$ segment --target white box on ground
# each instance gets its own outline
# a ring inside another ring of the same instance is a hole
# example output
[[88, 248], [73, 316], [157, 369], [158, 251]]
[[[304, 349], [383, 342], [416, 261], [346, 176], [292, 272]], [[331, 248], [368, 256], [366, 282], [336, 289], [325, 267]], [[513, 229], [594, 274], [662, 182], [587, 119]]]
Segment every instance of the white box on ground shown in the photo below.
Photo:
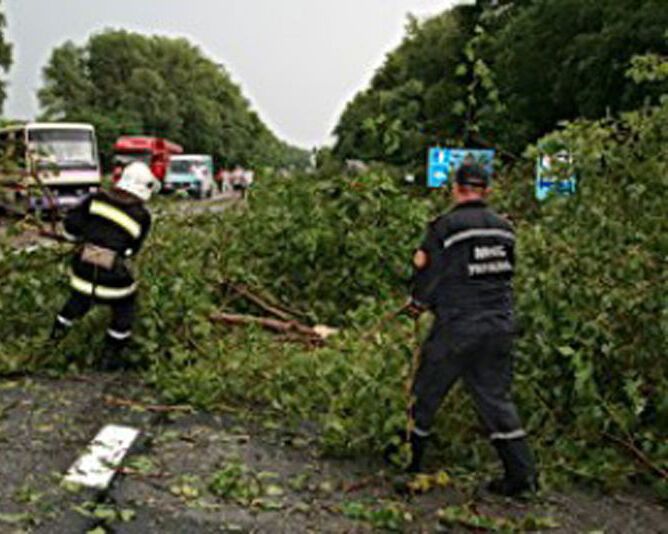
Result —
[[118, 467], [129, 449], [138, 436], [140, 432], [134, 428], [114, 425], [106, 425], [98, 434], [91, 443], [86, 453], [77, 460], [67, 473], [64, 480], [67, 482], [98, 489], [105, 489], [110, 483]]

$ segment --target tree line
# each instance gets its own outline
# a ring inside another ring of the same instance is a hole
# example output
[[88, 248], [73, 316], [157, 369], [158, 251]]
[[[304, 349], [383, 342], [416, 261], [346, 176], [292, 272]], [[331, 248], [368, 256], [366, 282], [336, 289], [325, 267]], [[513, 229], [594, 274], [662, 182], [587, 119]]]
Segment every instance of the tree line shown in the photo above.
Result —
[[184, 146], [186, 150], [212, 154], [219, 165], [265, 166], [280, 167], [306, 165], [309, 153], [280, 141], [263, 122], [223, 66], [204, 56], [200, 49], [184, 39], [142, 35], [121, 30], [108, 30], [92, 36], [83, 47], [69, 41], [54, 50], [43, 72], [44, 84], [38, 95], [45, 119], [87, 121], [97, 126], [103, 160], [108, 164], [113, 141], [122, 134], [147, 134], [168, 138]]
[[668, 54], [668, 11], [663, 0], [521, 0], [490, 2], [480, 0], [477, 6], [459, 6], [422, 22], [409, 17], [405, 39], [377, 71], [369, 87], [358, 94], [348, 105], [335, 129], [337, 140], [333, 153], [341, 159], [357, 159], [418, 168], [423, 167], [427, 147], [437, 145], [494, 147], [510, 154], [520, 154], [525, 147], [556, 128], [560, 122], [580, 117], [595, 119], [642, 106], [645, 100], [665, 92], [665, 82], [649, 89], [641, 88], [626, 76], [632, 57], [650, 52]]
[[[44, 83], [38, 94], [41, 111], [39, 119], [51, 121], [78, 121], [92, 123], [97, 131], [102, 162], [106, 168], [110, 167], [114, 142], [121, 135], [141, 134], [168, 138], [182, 145], [187, 151], [212, 154], [219, 166], [272, 167], [277, 168], [306, 166], [310, 160], [308, 151], [292, 146], [276, 137], [253, 109], [224, 66], [206, 57], [199, 48], [182, 38], [143, 35], [122, 30], [107, 30], [92, 36], [81, 46], [69, 41], [54, 49], [43, 71]], [[0, 14], [0, 68], [7, 72], [11, 64], [11, 45], [4, 40], [5, 17]], [[4, 103], [6, 82], [0, 79], [0, 105]]]

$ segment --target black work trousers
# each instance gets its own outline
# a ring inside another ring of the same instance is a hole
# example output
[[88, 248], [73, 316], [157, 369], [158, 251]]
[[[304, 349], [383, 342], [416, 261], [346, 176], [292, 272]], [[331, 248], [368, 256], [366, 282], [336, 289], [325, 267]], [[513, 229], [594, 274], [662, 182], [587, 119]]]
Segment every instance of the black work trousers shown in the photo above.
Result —
[[69, 299], [61, 311], [58, 315], [58, 320], [64, 325], [70, 326], [75, 321], [82, 318], [89, 312], [93, 305], [105, 305], [110, 307], [112, 315], [111, 322], [107, 332], [107, 340], [112, 343], [118, 343], [127, 342], [131, 336], [135, 313], [135, 306], [136, 296], [134, 295], [116, 300], [108, 300], [96, 299], [73, 290]]
[[479, 414], [493, 441], [520, 439], [524, 436], [517, 410], [510, 396], [513, 373], [513, 359], [512, 354], [513, 336], [507, 333], [495, 334], [483, 334], [478, 336], [453, 334], [453, 330], [437, 320], [422, 348], [422, 356], [413, 387], [415, 402], [413, 410], [416, 433], [428, 436], [436, 414], [445, 396], [460, 377], [472, 395]]

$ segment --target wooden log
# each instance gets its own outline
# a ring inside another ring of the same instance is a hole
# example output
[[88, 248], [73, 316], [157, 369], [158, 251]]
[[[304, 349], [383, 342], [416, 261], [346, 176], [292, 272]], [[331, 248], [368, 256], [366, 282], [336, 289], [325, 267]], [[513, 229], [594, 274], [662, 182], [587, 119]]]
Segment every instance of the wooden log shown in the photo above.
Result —
[[301, 324], [294, 320], [288, 321], [270, 318], [259, 317], [248, 315], [234, 314], [219, 312], [211, 316], [211, 319], [216, 322], [221, 322], [233, 325], [248, 325], [252, 324], [259, 325], [267, 329], [280, 333], [297, 332], [309, 336], [318, 336], [311, 327]]
[[335, 329], [320, 325], [313, 327], [305, 325], [294, 320], [286, 321], [270, 318], [258, 317], [249, 315], [233, 314], [223, 312], [219, 312], [210, 316], [211, 321], [234, 325], [258, 325], [266, 329], [282, 334], [297, 334], [306, 338], [323, 340], [339, 331]]

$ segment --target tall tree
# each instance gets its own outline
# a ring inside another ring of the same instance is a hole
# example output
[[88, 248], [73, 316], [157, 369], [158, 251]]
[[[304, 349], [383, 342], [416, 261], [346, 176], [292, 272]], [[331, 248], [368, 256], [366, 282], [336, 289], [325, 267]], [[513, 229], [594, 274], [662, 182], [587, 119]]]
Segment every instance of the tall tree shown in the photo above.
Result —
[[642, 89], [625, 76], [634, 55], [650, 52], [667, 53], [668, 49], [665, 35], [668, 28], [668, 11], [664, 0], [538, 0], [519, 9], [513, 9], [494, 27], [490, 47], [484, 53], [495, 73], [499, 89], [507, 111], [491, 128], [502, 143], [515, 150], [521, 150], [527, 142], [534, 140], [555, 128], [558, 122], [579, 117], [598, 118], [617, 111], [638, 108], [647, 96], [659, 94], [667, 86]]
[[422, 22], [410, 19], [404, 42], [389, 55], [367, 89], [358, 94], [347, 107], [335, 130], [337, 138], [335, 153], [340, 158], [373, 160], [422, 168], [427, 146], [439, 144], [489, 144], [517, 153], [564, 121], [579, 117], [598, 118], [621, 110], [638, 108], [646, 98], [664, 93], [667, 85], [649, 89], [639, 87], [625, 76], [633, 55], [651, 52], [667, 54], [668, 11], [663, 0], [508, 0], [499, 2], [480, 2], [478, 7], [459, 7]]
[[[2, 0], [0, 0], [0, 68], [6, 73], [8, 72], [12, 64], [12, 45], [5, 40], [5, 31], [7, 23], [2, 4]], [[4, 79], [0, 79], [0, 112], [2, 112], [2, 108], [7, 95], [6, 90], [6, 85], [7, 83]]]
[[400, 165], [416, 164], [422, 160], [425, 147], [432, 143], [442, 143], [463, 135], [463, 124], [453, 105], [464, 97], [465, 85], [456, 75], [457, 68], [464, 60], [464, 47], [472, 36], [475, 23], [474, 10], [458, 8], [422, 22], [410, 16], [405, 41], [388, 56], [384, 64], [376, 73], [369, 88], [358, 95], [348, 106], [335, 130], [337, 141], [334, 151], [338, 157], [382, 161]]

